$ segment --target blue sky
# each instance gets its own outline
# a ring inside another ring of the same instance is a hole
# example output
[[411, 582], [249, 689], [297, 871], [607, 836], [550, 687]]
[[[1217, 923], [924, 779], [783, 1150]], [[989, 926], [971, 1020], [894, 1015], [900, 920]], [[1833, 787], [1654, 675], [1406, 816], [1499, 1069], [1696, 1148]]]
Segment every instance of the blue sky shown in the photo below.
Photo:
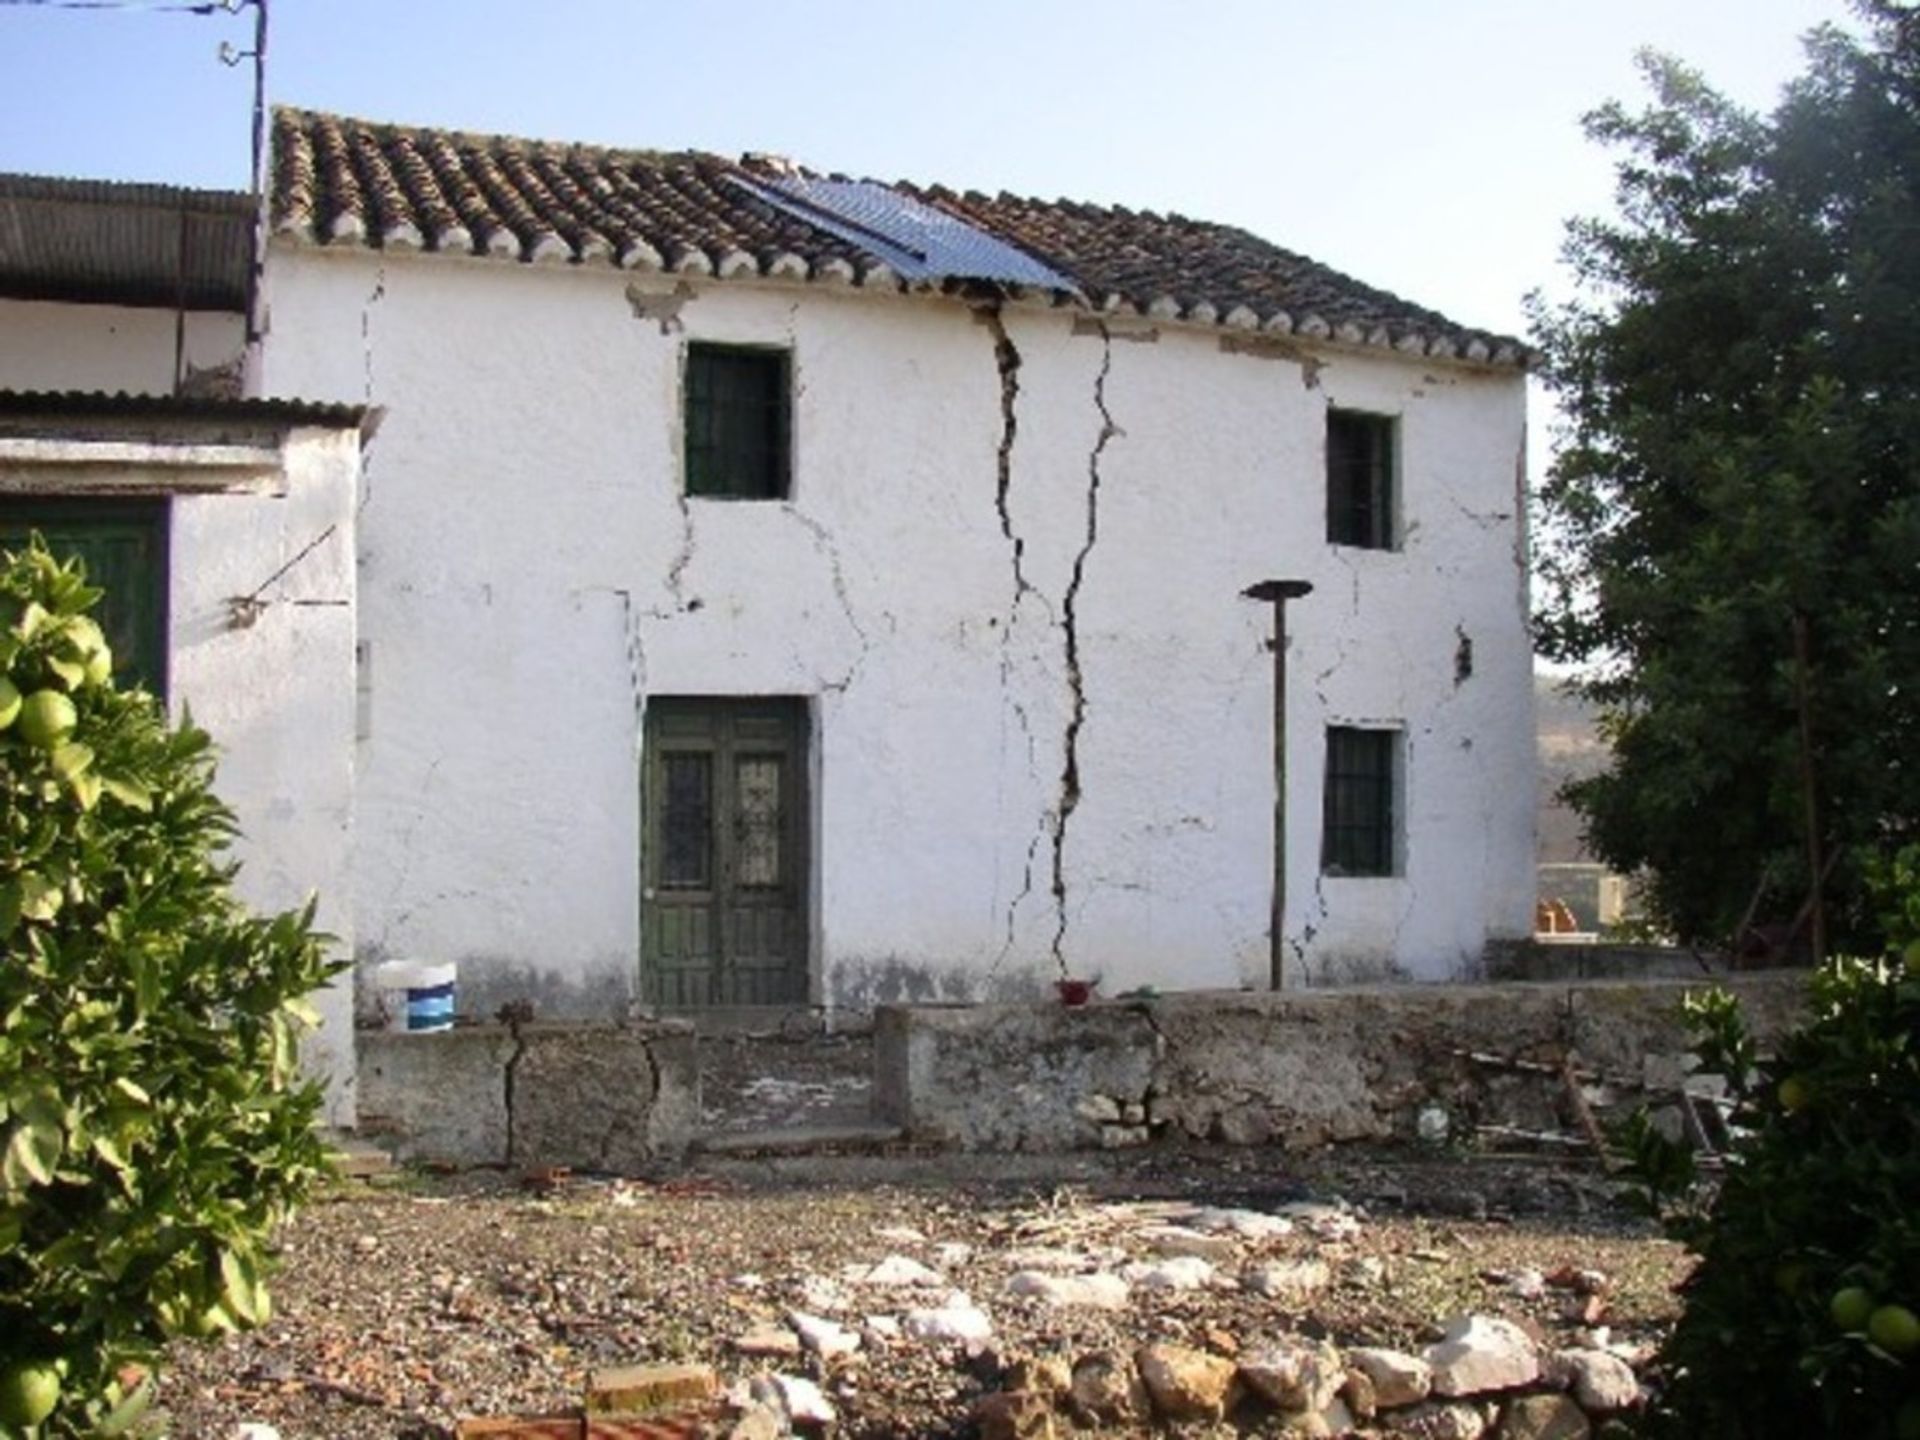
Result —
[[[376, 118], [632, 146], [777, 151], [824, 169], [1174, 210], [1241, 225], [1471, 324], [1520, 331], [1520, 297], [1533, 286], [1553, 287], [1562, 220], [1608, 205], [1609, 161], [1579, 133], [1579, 114], [1606, 98], [1641, 95], [1632, 53], [1647, 44], [1690, 59], [1735, 98], [1763, 108], [1800, 65], [1799, 35], [1815, 23], [1846, 20], [1844, 0], [1287, 0], [1162, 3], [982, 0], [875, 6], [696, 0], [271, 0], [269, 86], [272, 100]], [[0, 0], [0, 169], [236, 187], [246, 184], [250, 71], [220, 65], [219, 42], [248, 46], [253, 12], [205, 17], [148, 10], [62, 10], [31, 0]]]

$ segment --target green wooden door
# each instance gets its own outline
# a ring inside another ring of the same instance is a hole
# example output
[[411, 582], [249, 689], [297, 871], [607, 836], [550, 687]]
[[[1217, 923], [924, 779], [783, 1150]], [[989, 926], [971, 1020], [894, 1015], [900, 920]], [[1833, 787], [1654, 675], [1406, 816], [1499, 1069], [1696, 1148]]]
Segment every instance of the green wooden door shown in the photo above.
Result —
[[164, 695], [166, 678], [167, 512], [165, 500], [10, 497], [0, 501], [0, 550], [22, 547], [36, 530], [60, 559], [80, 557], [90, 584], [106, 592], [93, 612], [115, 654], [115, 680], [123, 687], [143, 685], [157, 695]]
[[643, 791], [642, 941], [643, 991], [649, 1003], [664, 1009], [803, 1004], [808, 1000], [807, 715], [803, 700], [668, 697], [648, 702]]

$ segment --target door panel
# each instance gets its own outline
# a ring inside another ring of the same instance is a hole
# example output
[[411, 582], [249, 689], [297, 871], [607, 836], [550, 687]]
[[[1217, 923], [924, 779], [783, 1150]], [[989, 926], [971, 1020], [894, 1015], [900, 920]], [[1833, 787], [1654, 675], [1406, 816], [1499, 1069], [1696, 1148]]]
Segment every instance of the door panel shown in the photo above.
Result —
[[807, 991], [806, 710], [802, 700], [665, 697], [648, 702], [643, 803], [642, 993], [661, 1009], [806, 1003]]

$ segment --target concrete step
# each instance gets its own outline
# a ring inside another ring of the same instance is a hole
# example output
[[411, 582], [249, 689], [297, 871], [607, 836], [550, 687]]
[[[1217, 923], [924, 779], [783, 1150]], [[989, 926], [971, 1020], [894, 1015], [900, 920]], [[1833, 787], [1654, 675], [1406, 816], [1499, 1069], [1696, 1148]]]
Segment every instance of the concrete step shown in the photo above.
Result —
[[710, 1132], [693, 1140], [694, 1152], [722, 1156], [765, 1155], [803, 1155], [827, 1153], [871, 1153], [899, 1144], [903, 1138], [901, 1127], [879, 1123], [785, 1126], [777, 1129]]
[[392, 1155], [371, 1140], [360, 1135], [330, 1130], [323, 1137], [329, 1158], [341, 1176], [348, 1178], [369, 1179], [391, 1174], [397, 1169]]

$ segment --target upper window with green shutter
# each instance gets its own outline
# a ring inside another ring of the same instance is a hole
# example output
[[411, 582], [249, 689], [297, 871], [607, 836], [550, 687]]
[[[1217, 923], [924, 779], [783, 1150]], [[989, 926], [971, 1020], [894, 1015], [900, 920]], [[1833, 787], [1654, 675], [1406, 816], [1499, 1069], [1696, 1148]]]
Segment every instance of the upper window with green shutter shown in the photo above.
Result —
[[790, 490], [790, 403], [789, 354], [783, 350], [695, 343], [688, 347], [684, 393], [685, 491], [688, 496], [723, 499], [783, 499]]

